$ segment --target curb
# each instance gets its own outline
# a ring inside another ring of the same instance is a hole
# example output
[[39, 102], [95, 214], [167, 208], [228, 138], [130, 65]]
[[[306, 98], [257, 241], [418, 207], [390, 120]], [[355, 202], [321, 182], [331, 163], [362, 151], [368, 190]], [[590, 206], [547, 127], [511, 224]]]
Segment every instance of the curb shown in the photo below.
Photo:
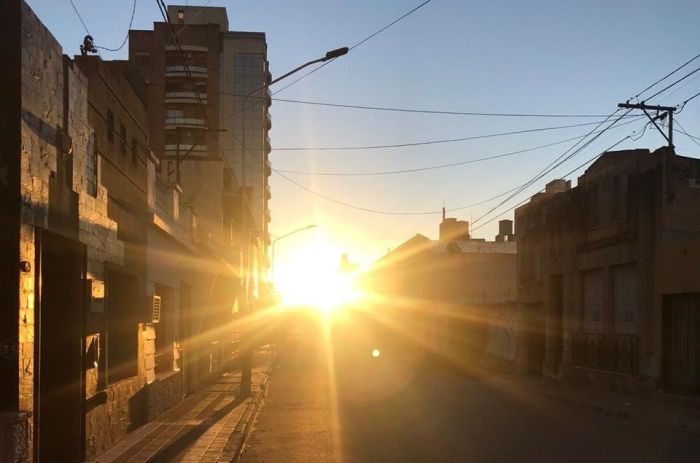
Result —
[[234, 453], [230, 461], [233, 463], [239, 462], [244, 450], [247, 440], [267, 393], [270, 375], [267, 374], [264, 380], [259, 384], [254, 396], [249, 399], [245, 410], [234, 430], [225, 449], [226, 453]]

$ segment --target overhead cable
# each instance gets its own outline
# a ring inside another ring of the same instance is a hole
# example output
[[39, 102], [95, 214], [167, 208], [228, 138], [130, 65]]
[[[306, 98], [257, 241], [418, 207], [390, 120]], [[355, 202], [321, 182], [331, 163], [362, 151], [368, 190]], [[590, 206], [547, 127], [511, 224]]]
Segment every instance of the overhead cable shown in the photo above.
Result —
[[[396, 170], [367, 172], [327, 171], [305, 171], [278, 169], [279, 172], [290, 174], [320, 176], [370, 176], [389, 175], [411, 173], [441, 169], [455, 167], [475, 163], [497, 159], [534, 151], [554, 146], [586, 137], [589, 133], [583, 135], [569, 138], [550, 143], [505, 153], [452, 163], [435, 165], [417, 168]], [[619, 125], [620, 127], [634, 122], [644, 116], [634, 116], [635, 118]]]
[[96, 45], [93, 47], [107, 51], [113, 52], [120, 51], [125, 45], [129, 37], [129, 33], [131, 29], [133, 22], [135, 14], [136, 4], [136, 0], [134, 0], [132, 9], [131, 16], [124, 39], [120, 46], [117, 48], [112, 49]]
[[[373, 38], [421, 8], [431, 2], [433, 0], [426, 0], [412, 9], [402, 15], [373, 33], [362, 39], [350, 47], [349, 50], [351, 50], [362, 45]], [[334, 61], [335, 59], [330, 60], [325, 62], [284, 86], [276, 90], [272, 95], [277, 94], [312, 74]]]
[[273, 151], [330, 151], [353, 150], [369, 150], [393, 148], [398, 148], [427, 145], [450, 143], [507, 136], [527, 133], [531, 133], [556, 130], [595, 125], [599, 126], [606, 121], [599, 121], [566, 125], [520, 130], [505, 132], [456, 138], [432, 140], [417, 142], [377, 145], [353, 146], [327, 147], [290, 147], [274, 148]]

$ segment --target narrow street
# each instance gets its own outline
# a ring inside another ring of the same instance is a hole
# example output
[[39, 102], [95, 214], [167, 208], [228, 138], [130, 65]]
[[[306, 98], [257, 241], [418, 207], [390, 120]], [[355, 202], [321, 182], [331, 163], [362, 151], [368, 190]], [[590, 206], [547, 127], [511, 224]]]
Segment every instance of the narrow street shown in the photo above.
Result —
[[[308, 336], [287, 347], [272, 373], [268, 396], [252, 432], [243, 459], [246, 463], [305, 462], [309, 461], [372, 462], [483, 461], [487, 462], [598, 461], [672, 462], [697, 461], [700, 455], [700, 439], [643, 423], [603, 415], [512, 391], [499, 390], [483, 378], [468, 377], [448, 368], [419, 366], [401, 388], [384, 378], [378, 382], [374, 376], [393, 369], [393, 365], [385, 365], [378, 369], [358, 369], [362, 361], [351, 355], [340, 355], [338, 351], [348, 351], [348, 346], [325, 342], [329, 336], [348, 341], [341, 333], [331, 335]], [[363, 343], [357, 342], [358, 354], [362, 356]], [[336, 351], [331, 355], [328, 345], [333, 345]]]

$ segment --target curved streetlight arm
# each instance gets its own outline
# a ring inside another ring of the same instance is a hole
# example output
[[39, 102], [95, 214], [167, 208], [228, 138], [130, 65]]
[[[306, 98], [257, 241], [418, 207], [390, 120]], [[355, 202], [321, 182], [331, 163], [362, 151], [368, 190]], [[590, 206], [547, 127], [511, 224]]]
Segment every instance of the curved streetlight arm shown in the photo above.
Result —
[[280, 240], [286, 238], [299, 232], [314, 228], [318, 225], [315, 224], [311, 224], [304, 227], [294, 230], [272, 240], [271, 247], [271, 260], [272, 280], [274, 283], [275, 267], [275, 244]]
[[258, 93], [289, 76], [311, 65], [340, 57], [348, 53], [349, 49], [348, 47], [343, 47], [334, 50], [328, 51], [325, 56], [308, 62], [274, 79], [270, 82], [255, 90], [247, 94], [246, 97], [250, 97]]
[[294, 230], [274, 239], [273, 238], [272, 245], [273, 245], [278, 241], [294, 234], [299, 232], [313, 228], [317, 227], [316, 226], [315, 224], [312, 224], [307, 226]]

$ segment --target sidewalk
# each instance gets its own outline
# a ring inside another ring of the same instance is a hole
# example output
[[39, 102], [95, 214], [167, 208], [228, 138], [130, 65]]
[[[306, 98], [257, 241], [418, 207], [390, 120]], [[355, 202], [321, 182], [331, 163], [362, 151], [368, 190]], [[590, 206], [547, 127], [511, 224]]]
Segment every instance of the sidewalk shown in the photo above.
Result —
[[535, 376], [520, 376], [500, 375], [483, 380], [492, 386], [518, 394], [532, 394], [573, 408], [592, 411], [603, 415], [636, 421], [660, 428], [700, 437], [700, 400], [675, 396], [659, 395], [649, 398], [591, 388], [563, 384], [551, 379]]
[[97, 463], [138, 462], [169, 462], [173, 461], [194, 462], [208, 462], [233, 461], [239, 454], [252, 417], [260, 402], [265, 390], [269, 368], [266, 361], [262, 365], [253, 369], [251, 397], [245, 398], [240, 397], [240, 372], [226, 373], [215, 382], [188, 396], [175, 406], [152, 421], [128, 434], [126, 438], [94, 460]]

